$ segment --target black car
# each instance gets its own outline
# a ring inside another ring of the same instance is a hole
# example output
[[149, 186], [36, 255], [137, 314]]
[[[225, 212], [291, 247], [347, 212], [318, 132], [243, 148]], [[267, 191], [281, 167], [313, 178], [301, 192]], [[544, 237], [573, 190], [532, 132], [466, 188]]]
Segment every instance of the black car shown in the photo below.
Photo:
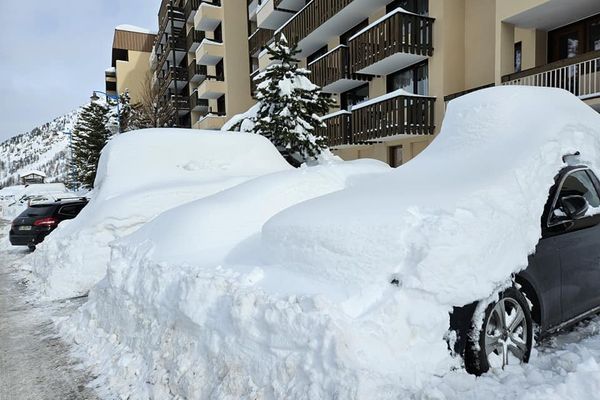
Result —
[[499, 294], [490, 304], [472, 304], [454, 309], [450, 319], [451, 329], [457, 332], [458, 338], [454, 345], [454, 350], [463, 356], [467, 371], [478, 375], [484, 373], [491, 367], [501, 367], [512, 362], [528, 362], [533, 343], [534, 327], [539, 339], [568, 327], [600, 311], [600, 181], [590, 169], [584, 166], [572, 166], [563, 169], [557, 177], [546, 204], [541, 221], [542, 235], [534, 255], [530, 256], [528, 267], [514, 277], [514, 286]]
[[17, 246], [27, 246], [33, 251], [36, 245], [42, 242], [46, 236], [50, 233], [64, 220], [75, 218], [88, 202], [86, 198], [78, 198], [76, 199], [64, 199], [53, 202], [31, 205], [12, 222], [9, 238], [11, 244]]

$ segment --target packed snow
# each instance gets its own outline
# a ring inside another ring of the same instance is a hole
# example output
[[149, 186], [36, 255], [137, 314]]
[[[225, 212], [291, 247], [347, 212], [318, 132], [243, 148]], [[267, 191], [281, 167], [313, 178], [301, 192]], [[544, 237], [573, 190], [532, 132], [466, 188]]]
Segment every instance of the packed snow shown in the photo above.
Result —
[[50, 298], [65, 298], [84, 294], [105, 275], [110, 252], [109, 243], [115, 239], [131, 233], [159, 214], [178, 205], [210, 195], [258, 176], [291, 168], [267, 140], [257, 135], [239, 134], [179, 129], [148, 129], [121, 134], [112, 139], [103, 150], [90, 202], [75, 220], [63, 222], [38, 248], [28, 261], [43, 295]]
[[[600, 172], [600, 116], [568, 92], [556, 89], [504, 87], [479, 91], [450, 101], [440, 135], [416, 159], [393, 171], [371, 160], [347, 163], [323, 159], [320, 165], [296, 170], [277, 168], [218, 191], [165, 207], [131, 229], [120, 230], [109, 257], [107, 242], [103, 242], [106, 277], [91, 290], [88, 303], [75, 315], [61, 324], [62, 332], [79, 345], [79, 354], [100, 374], [99, 383], [109, 385], [124, 398], [258, 399], [401, 399], [513, 398], [526, 389], [528, 398], [599, 398], [600, 348], [598, 337], [583, 339], [587, 347], [553, 344], [556, 352], [534, 355], [531, 364], [494, 371], [478, 379], [460, 369], [461, 360], [451, 356], [446, 342], [451, 308], [484, 299], [509, 285], [511, 274], [524, 268], [540, 237], [540, 218], [556, 174], [565, 166], [563, 156], [580, 152], [579, 161]], [[109, 167], [116, 145], [104, 155], [96, 196], [96, 214], [104, 208], [129, 210], [140, 208], [140, 202], [112, 202], [142, 192], [154, 201], [155, 179], [126, 187], [133, 180], [113, 174]], [[74, 243], [88, 256], [79, 263], [67, 262], [73, 274], [59, 272], [60, 279], [46, 279], [49, 291], [79, 277], [89, 262], [92, 242]], [[137, 147], [119, 146], [123, 153], [145, 154]], [[58, 251], [49, 249], [45, 265], [62, 264], [48, 257]], [[77, 219], [93, 226], [97, 223], [84, 214]], [[239, 161], [246, 169], [257, 166], [248, 159]], [[598, 333], [596, 321], [582, 332]], [[167, 190], [167, 180], [160, 180], [161, 189]]]
[[10, 186], [0, 189], [0, 219], [11, 220], [27, 209], [29, 202], [33, 200], [53, 199], [59, 197], [69, 195], [69, 192], [63, 183], [49, 183], [45, 184], [37, 184]]

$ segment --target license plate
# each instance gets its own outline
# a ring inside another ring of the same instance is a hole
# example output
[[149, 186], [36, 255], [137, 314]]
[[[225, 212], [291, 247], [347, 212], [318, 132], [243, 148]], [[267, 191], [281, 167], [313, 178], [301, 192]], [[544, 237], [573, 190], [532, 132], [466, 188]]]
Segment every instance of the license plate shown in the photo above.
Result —
[[23, 231], [28, 231], [32, 230], [32, 227], [30, 226], [20, 226], [19, 225], [18, 230]]

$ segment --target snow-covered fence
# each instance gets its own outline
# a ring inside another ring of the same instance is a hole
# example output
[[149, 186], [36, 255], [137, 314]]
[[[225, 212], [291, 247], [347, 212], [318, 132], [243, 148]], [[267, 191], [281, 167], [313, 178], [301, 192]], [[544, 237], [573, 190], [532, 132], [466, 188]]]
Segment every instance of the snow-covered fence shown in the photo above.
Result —
[[559, 88], [566, 90], [583, 99], [596, 96], [600, 94], [600, 51], [595, 51], [581, 56], [548, 64], [540, 67], [505, 76], [503, 79], [503, 85], [516, 85], [550, 87]]

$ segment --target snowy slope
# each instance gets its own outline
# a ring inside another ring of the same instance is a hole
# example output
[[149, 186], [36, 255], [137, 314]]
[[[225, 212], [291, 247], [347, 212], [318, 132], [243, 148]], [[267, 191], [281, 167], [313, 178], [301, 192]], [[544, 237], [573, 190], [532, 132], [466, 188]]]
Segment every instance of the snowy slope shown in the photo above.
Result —
[[69, 138], [64, 132], [72, 130], [77, 118], [79, 110], [75, 110], [43, 125], [35, 128], [28, 132], [11, 138], [0, 144], [0, 188], [14, 185], [18, 183], [19, 175], [25, 171], [32, 170], [40, 170], [48, 176], [47, 182], [64, 182], [68, 174]]

